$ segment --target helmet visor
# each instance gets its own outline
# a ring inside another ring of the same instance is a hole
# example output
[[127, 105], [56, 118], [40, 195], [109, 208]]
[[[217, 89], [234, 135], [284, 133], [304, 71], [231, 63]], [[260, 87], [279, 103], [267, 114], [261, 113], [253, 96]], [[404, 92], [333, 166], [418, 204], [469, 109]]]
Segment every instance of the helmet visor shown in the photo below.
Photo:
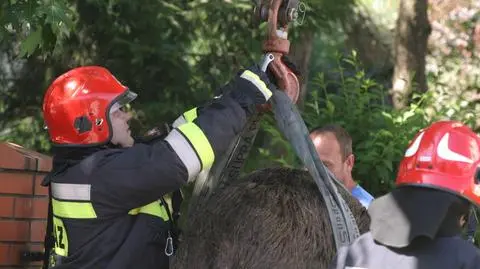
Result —
[[123, 107], [131, 102], [135, 99], [136, 99], [137, 95], [135, 92], [128, 90], [123, 94], [116, 99], [114, 104], [112, 105], [110, 109], [110, 113], [112, 113], [123, 108]]

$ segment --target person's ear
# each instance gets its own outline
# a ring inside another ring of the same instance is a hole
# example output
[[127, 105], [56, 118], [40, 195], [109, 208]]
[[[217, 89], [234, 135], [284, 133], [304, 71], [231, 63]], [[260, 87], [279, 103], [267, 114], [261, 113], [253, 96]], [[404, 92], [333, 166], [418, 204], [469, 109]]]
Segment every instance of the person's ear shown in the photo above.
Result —
[[354, 154], [349, 154], [351, 155], [347, 156], [346, 161], [347, 167], [350, 172], [352, 171], [355, 161], [355, 157]]
[[467, 222], [467, 217], [466, 215], [462, 215], [460, 218], [459, 223], [460, 227], [463, 228], [464, 228]]

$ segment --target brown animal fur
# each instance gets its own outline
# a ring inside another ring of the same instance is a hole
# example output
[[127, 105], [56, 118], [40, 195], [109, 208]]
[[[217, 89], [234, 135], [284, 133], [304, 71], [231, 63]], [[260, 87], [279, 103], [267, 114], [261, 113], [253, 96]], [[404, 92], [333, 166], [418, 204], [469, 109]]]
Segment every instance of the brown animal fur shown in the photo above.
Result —
[[[205, 268], [219, 269], [242, 268], [248, 269], [307, 268], [317, 269], [327, 268], [335, 254], [335, 245], [327, 210], [316, 185], [307, 171], [284, 168], [271, 168], [257, 171], [216, 191], [207, 201], [203, 201], [195, 213], [186, 217], [188, 224], [172, 267], [176, 269]], [[342, 189], [342, 195], [349, 205], [362, 233], [368, 230], [370, 220], [366, 211], [356, 199]]]

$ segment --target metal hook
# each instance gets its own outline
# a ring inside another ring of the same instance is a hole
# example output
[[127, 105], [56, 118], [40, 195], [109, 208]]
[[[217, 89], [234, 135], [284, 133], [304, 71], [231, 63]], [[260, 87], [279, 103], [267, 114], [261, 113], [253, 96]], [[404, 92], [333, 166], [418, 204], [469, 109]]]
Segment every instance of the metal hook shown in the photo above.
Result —
[[168, 232], [168, 236], [166, 240], [165, 251], [165, 255], [169, 257], [172, 256], [174, 251], [173, 246], [173, 237], [172, 239], [171, 234], [169, 230]]
[[261, 70], [264, 72], [266, 72], [267, 69], [269, 64], [273, 61], [275, 57], [274, 56], [274, 55], [270, 53], [266, 53], [264, 57], [261, 65]]

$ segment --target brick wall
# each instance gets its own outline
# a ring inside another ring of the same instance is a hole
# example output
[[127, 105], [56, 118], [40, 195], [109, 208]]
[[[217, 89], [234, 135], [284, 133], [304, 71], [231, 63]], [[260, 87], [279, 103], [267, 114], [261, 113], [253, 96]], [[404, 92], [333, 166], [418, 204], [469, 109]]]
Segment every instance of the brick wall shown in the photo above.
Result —
[[39, 253], [43, 252], [43, 243], [46, 225], [46, 220], [48, 209], [48, 189], [39, 185], [46, 174], [51, 168], [51, 157], [27, 150], [17, 145], [9, 143], [0, 143], [0, 268], [26, 268], [30, 269], [37, 268], [41, 268], [41, 262], [33, 262], [29, 261], [31, 256], [25, 256], [24, 253]]

